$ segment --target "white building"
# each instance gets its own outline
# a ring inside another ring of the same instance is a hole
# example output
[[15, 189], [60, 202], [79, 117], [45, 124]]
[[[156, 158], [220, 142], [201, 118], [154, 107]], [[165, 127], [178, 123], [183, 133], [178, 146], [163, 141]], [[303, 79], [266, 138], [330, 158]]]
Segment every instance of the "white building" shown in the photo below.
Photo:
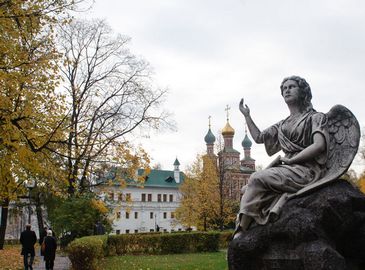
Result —
[[[181, 231], [187, 229], [177, 222], [175, 218], [175, 209], [179, 206], [180, 200], [179, 186], [184, 181], [184, 175], [179, 169], [180, 162], [176, 159], [174, 163], [174, 171], [153, 169], [147, 176], [143, 185], [134, 181], [128, 181], [126, 187], [121, 185], [115, 180], [112, 185], [106, 184], [98, 187], [95, 192], [99, 193], [112, 208], [113, 212], [112, 216], [113, 220], [113, 233], [118, 234], [127, 233], [150, 232], [158, 231], [165, 232]], [[107, 178], [102, 181], [106, 182], [116, 177], [112, 171]], [[143, 171], [139, 169], [138, 174], [142, 175]]]

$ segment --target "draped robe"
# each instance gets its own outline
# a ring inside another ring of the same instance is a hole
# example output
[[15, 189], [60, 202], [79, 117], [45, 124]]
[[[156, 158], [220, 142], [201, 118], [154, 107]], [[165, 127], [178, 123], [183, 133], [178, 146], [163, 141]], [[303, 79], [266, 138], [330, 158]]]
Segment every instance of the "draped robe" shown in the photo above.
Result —
[[[240, 213], [253, 217], [258, 224], [266, 224], [269, 220], [273, 220], [277, 218], [288, 194], [292, 194], [309, 185], [319, 180], [325, 174], [325, 165], [327, 157], [326, 151], [308, 161], [298, 164], [284, 165], [278, 165], [253, 173], [249, 179], [247, 185], [242, 188], [243, 193], [240, 205]], [[326, 150], [329, 142], [328, 135], [326, 115], [312, 109], [298, 116], [291, 116], [264, 130], [261, 134], [261, 139], [264, 143], [267, 152], [270, 156], [282, 150], [287, 158], [291, 158], [313, 143], [313, 136], [316, 132], [322, 134], [326, 142]]]

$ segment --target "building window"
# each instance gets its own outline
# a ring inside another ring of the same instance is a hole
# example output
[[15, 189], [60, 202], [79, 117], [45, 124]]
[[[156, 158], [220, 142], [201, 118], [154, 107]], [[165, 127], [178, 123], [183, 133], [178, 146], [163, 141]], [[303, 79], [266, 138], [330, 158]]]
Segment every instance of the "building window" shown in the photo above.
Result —
[[134, 233], [138, 233], [138, 230], [134, 230]]
[[172, 202], [173, 202], [173, 194], [170, 194], [169, 197], [169, 201]]
[[131, 201], [131, 193], [126, 193], [126, 201]]
[[129, 219], [129, 212], [126, 212], [126, 219]]
[[142, 195], [141, 199], [143, 203], [144, 202], [146, 201], [146, 194], [144, 193], [140, 194]]
[[167, 232], [167, 229], [162, 230], [165, 232]]
[[109, 192], [109, 198], [110, 200], [114, 200], [114, 193], [113, 192]]
[[154, 215], [154, 213], [152, 212], [150, 212], [150, 219], [153, 219]]
[[167, 194], [163, 194], [163, 201], [166, 202], [167, 200]]
[[121, 212], [117, 212], [116, 215], [118, 220], [119, 219], [121, 218]]
[[163, 218], [166, 219], [167, 217], [167, 212], [164, 212], [163, 214]]
[[171, 212], [171, 217], [172, 219], [175, 218], [175, 213], [173, 212]]
[[148, 194], [148, 201], [151, 202], [152, 200], [152, 194]]
[[126, 232], [126, 234], [129, 234], [130, 232], [131, 231], [127, 229]]
[[150, 232], [154, 232], [154, 229], [150, 229]]
[[134, 215], [135, 219], [138, 219], [138, 212], [135, 212]]
[[120, 234], [120, 230], [116, 230], [116, 234], [119, 235]]
[[118, 195], [118, 199], [119, 201], [123, 201], [123, 193], [119, 193]]
[[161, 202], [161, 194], [158, 194], [158, 202]]
[[182, 231], [181, 227], [180, 229], [179, 227], [178, 231]]

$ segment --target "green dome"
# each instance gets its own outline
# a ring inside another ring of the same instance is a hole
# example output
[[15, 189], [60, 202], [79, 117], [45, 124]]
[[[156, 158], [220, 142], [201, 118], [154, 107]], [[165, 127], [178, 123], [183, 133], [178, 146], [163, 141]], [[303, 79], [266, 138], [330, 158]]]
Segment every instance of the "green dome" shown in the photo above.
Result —
[[173, 165], [175, 166], [179, 166], [180, 164], [180, 163], [177, 158], [176, 159]]
[[204, 139], [207, 145], [208, 144], [214, 144], [214, 143], [216, 139], [212, 132], [211, 131], [210, 127], [208, 131], [208, 132], [204, 138]]
[[252, 141], [248, 138], [247, 134], [246, 134], [242, 142], [242, 145], [244, 149], [249, 148], [251, 148], [252, 144]]

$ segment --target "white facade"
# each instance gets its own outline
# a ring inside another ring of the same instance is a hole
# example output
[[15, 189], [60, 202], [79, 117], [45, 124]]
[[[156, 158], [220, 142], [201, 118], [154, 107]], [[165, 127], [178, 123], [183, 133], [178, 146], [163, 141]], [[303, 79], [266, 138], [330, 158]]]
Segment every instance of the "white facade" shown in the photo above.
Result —
[[[112, 206], [113, 211], [112, 215], [113, 223], [113, 233], [117, 234], [126, 233], [149, 232], [156, 231], [158, 227], [160, 232], [167, 232], [184, 230], [182, 225], [178, 224], [174, 216], [176, 209], [179, 205], [180, 199], [180, 195], [177, 189], [168, 188], [148, 187], [143, 188], [133, 187], [129, 187], [122, 189], [115, 187], [111, 187], [108, 193], [104, 195], [109, 197], [108, 203]], [[113, 194], [113, 200], [109, 199]]]
[[135, 185], [127, 185], [127, 187], [120, 187], [118, 184], [114, 185], [104, 185], [95, 190], [112, 209], [111, 219], [113, 220], [113, 234], [149, 232], [170, 232], [186, 230], [187, 229], [177, 222], [175, 216], [175, 212], [180, 203], [180, 199], [179, 186], [183, 179], [183, 174], [179, 172], [178, 167], [173, 171], [152, 170], [150, 174], [150, 178], [144, 183], [143, 187]]

